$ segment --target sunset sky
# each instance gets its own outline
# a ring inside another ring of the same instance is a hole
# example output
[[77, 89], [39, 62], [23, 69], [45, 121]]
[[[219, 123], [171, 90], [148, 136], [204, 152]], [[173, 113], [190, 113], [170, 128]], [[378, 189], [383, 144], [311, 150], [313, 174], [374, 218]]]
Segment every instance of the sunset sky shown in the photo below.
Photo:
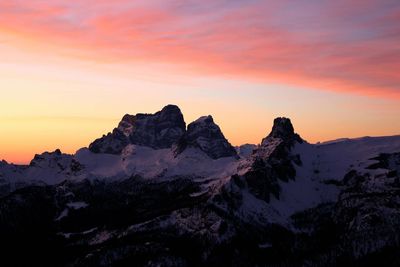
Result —
[[125, 113], [135, 114], [139, 112], [153, 113], [169, 103], [180, 105], [187, 124], [201, 115], [212, 114], [231, 144], [258, 143], [270, 130], [274, 116], [286, 116], [291, 118], [297, 132], [310, 143], [345, 137], [391, 135], [400, 134], [400, 0], [340, 0], [332, 1], [316, 0], [279, 1], [255, 0], [93, 0], [77, 1], [55, 0], [0, 0], [0, 158], [15, 163], [26, 163], [37, 153], [58, 148], [67, 153], [72, 153], [114, 128]]

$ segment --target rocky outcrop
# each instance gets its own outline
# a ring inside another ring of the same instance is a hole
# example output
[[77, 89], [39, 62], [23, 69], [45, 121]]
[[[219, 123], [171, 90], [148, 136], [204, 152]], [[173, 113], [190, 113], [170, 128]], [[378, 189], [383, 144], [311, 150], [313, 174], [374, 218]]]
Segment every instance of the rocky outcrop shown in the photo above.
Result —
[[120, 129], [116, 128], [115, 128], [112, 133], [109, 133], [98, 139], [97, 139], [89, 145], [89, 150], [95, 153], [120, 154], [125, 147], [130, 143], [129, 138], [125, 135], [123, 133]]
[[273, 139], [279, 139], [283, 141], [285, 143], [289, 145], [293, 145], [296, 141], [300, 143], [304, 142], [303, 141], [301, 137], [296, 133], [295, 134], [293, 126], [289, 118], [281, 117], [279, 117], [274, 119], [274, 121], [272, 129], [270, 133], [267, 137], [263, 139], [261, 144], [265, 144], [269, 142]]
[[248, 157], [253, 154], [253, 153], [258, 147], [257, 145], [253, 144], [242, 144], [244, 145], [236, 146], [235, 148], [239, 156], [244, 158]]
[[400, 176], [398, 172], [400, 168], [400, 153], [392, 153], [390, 154], [382, 154], [375, 158], [378, 162], [367, 168], [372, 169], [380, 169], [381, 172], [362, 173], [355, 170], [352, 170], [347, 173], [341, 182], [342, 190], [339, 196], [335, 211], [334, 221], [343, 228], [347, 230], [343, 235], [347, 251], [351, 251], [355, 257], [361, 257], [371, 253], [375, 253], [385, 247], [391, 246], [395, 247], [400, 245], [400, 215], [399, 211], [400, 203]]
[[89, 149], [95, 153], [99, 153], [120, 154], [125, 147], [129, 144], [132, 144], [146, 146], [156, 149], [170, 148], [175, 143], [184, 135], [186, 127], [182, 114], [178, 106], [172, 105], [168, 105], [160, 111], [153, 114], [144, 114], [140, 113], [135, 115], [130, 115], [128, 114], [123, 117], [117, 128], [114, 129], [113, 132], [96, 140], [90, 144]]
[[252, 154], [248, 164], [251, 165], [243, 176], [248, 186], [249, 191], [258, 198], [269, 202], [272, 195], [279, 200], [280, 194], [280, 187], [278, 181], [288, 182], [290, 180], [294, 180], [296, 175], [294, 164], [300, 165], [301, 161], [300, 156], [291, 154], [291, 150], [295, 143], [302, 143], [303, 141], [299, 135], [294, 132], [293, 126], [288, 118], [279, 117], [274, 120], [274, 123], [272, 129], [269, 135], [262, 140], [261, 144]]
[[65, 172], [66, 174], [70, 174], [78, 172], [84, 169], [84, 166], [74, 159], [72, 155], [62, 153], [59, 149], [54, 150], [56, 151], [50, 152], [45, 152], [41, 154], [36, 154], [29, 164], [29, 168], [34, 168], [49, 169], [54, 170], [55, 168], [59, 172]]
[[[313, 208], [298, 213], [292, 216], [294, 225], [299, 233], [307, 233], [307, 238], [298, 238], [303, 247], [308, 247], [312, 251], [318, 251], [319, 258], [313, 258], [319, 263], [311, 266], [398, 266], [400, 262], [398, 252], [400, 245], [400, 202], [399, 198], [400, 188], [400, 177], [394, 170], [400, 166], [396, 164], [387, 166], [387, 172], [372, 172], [364, 173], [351, 169], [338, 184], [340, 191], [337, 201], [329, 203], [323, 203]], [[396, 154], [385, 154], [384, 157], [377, 157], [378, 163], [385, 165], [385, 156], [396, 157]], [[312, 244], [315, 240], [317, 243]]]
[[225, 138], [218, 125], [215, 124], [211, 116], [204, 116], [189, 124], [187, 129], [180, 109], [177, 106], [169, 105], [154, 114], [140, 114], [132, 115], [126, 114], [122, 119], [117, 128], [114, 129], [112, 133], [109, 133], [98, 139], [89, 145], [89, 150], [94, 153], [121, 154], [124, 148], [131, 144], [150, 147], [154, 149], [158, 149], [173, 148], [176, 155], [182, 153], [185, 149], [190, 147], [199, 149], [206, 153], [211, 158], [216, 159], [224, 157], [238, 157], [236, 150]]
[[221, 131], [219, 126], [215, 124], [213, 119], [210, 115], [208, 116], [204, 116], [189, 124], [186, 134], [183, 137], [177, 144], [176, 153], [179, 154], [183, 152], [186, 148], [191, 147], [197, 148], [201, 150], [207, 154], [210, 158], [216, 159], [224, 157], [237, 157], [237, 153], [235, 149], [226, 139]]

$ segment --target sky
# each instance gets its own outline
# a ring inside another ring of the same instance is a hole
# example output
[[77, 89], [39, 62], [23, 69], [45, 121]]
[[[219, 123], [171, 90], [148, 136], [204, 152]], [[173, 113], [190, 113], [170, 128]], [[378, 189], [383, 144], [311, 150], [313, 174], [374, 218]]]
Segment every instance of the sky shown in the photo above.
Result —
[[400, 2], [396, 0], [317, 0], [278, 1], [258, 0], [96, 0], [77, 1], [57, 0], [0, 0], [0, 158], [15, 163], [28, 163], [34, 154], [59, 148], [64, 152], [72, 153], [115, 128], [124, 114], [153, 113], [170, 103], [180, 106], [187, 124], [203, 115], [212, 114], [231, 144], [258, 143], [269, 133], [274, 117], [283, 116], [290, 117], [297, 132], [310, 143], [345, 137], [376, 136], [400, 134]]

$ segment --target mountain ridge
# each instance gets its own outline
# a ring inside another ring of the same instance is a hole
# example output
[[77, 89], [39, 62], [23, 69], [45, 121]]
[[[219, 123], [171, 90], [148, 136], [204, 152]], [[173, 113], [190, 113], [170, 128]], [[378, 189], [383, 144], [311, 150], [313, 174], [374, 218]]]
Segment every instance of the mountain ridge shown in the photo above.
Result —
[[72, 155], [65, 154], [57, 150], [36, 155], [29, 165], [21, 166], [0, 162], [0, 244], [5, 248], [1, 265], [80, 266], [213, 266], [368, 266], [374, 265], [397, 266], [400, 262], [397, 251], [400, 247], [400, 205], [398, 197], [400, 193], [400, 136], [354, 139], [326, 144], [310, 144], [303, 140], [295, 131], [289, 118], [275, 118], [271, 131], [259, 144], [233, 148], [211, 116], [205, 116], [187, 126], [178, 107], [171, 105], [154, 114], [125, 115], [113, 132], [93, 142], [91, 148], [82, 148]]

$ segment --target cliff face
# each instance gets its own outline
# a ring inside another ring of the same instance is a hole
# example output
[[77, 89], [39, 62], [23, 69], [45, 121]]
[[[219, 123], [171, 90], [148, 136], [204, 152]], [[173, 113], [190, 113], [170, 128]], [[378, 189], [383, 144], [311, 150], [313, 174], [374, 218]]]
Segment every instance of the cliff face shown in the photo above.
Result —
[[178, 154], [190, 147], [199, 149], [205, 153], [211, 158], [216, 159], [224, 157], [237, 157], [237, 153], [235, 149], [227, 140], [224, 136], [218, 125], [215, 124], [212, 116], [203, 116], [188, 125], [188, 128], [186, 133], [179, 142], [176, 150]]
[[88, 146], [93, 153], [99, 153], [120, 154], [125, 147], [129, 144], [147, 146], [156, 149], [170, 148], [175, 143], [182, 137], [186, 130], [186, 125], [184, 121], [183, 116], [179, 108], [173, 105], [169, 105], [154, 114], [142, 114], [130, 115], [128, 114], [123, 117], [117, 128], [114, 129], [113, 132], [96, 140]]

